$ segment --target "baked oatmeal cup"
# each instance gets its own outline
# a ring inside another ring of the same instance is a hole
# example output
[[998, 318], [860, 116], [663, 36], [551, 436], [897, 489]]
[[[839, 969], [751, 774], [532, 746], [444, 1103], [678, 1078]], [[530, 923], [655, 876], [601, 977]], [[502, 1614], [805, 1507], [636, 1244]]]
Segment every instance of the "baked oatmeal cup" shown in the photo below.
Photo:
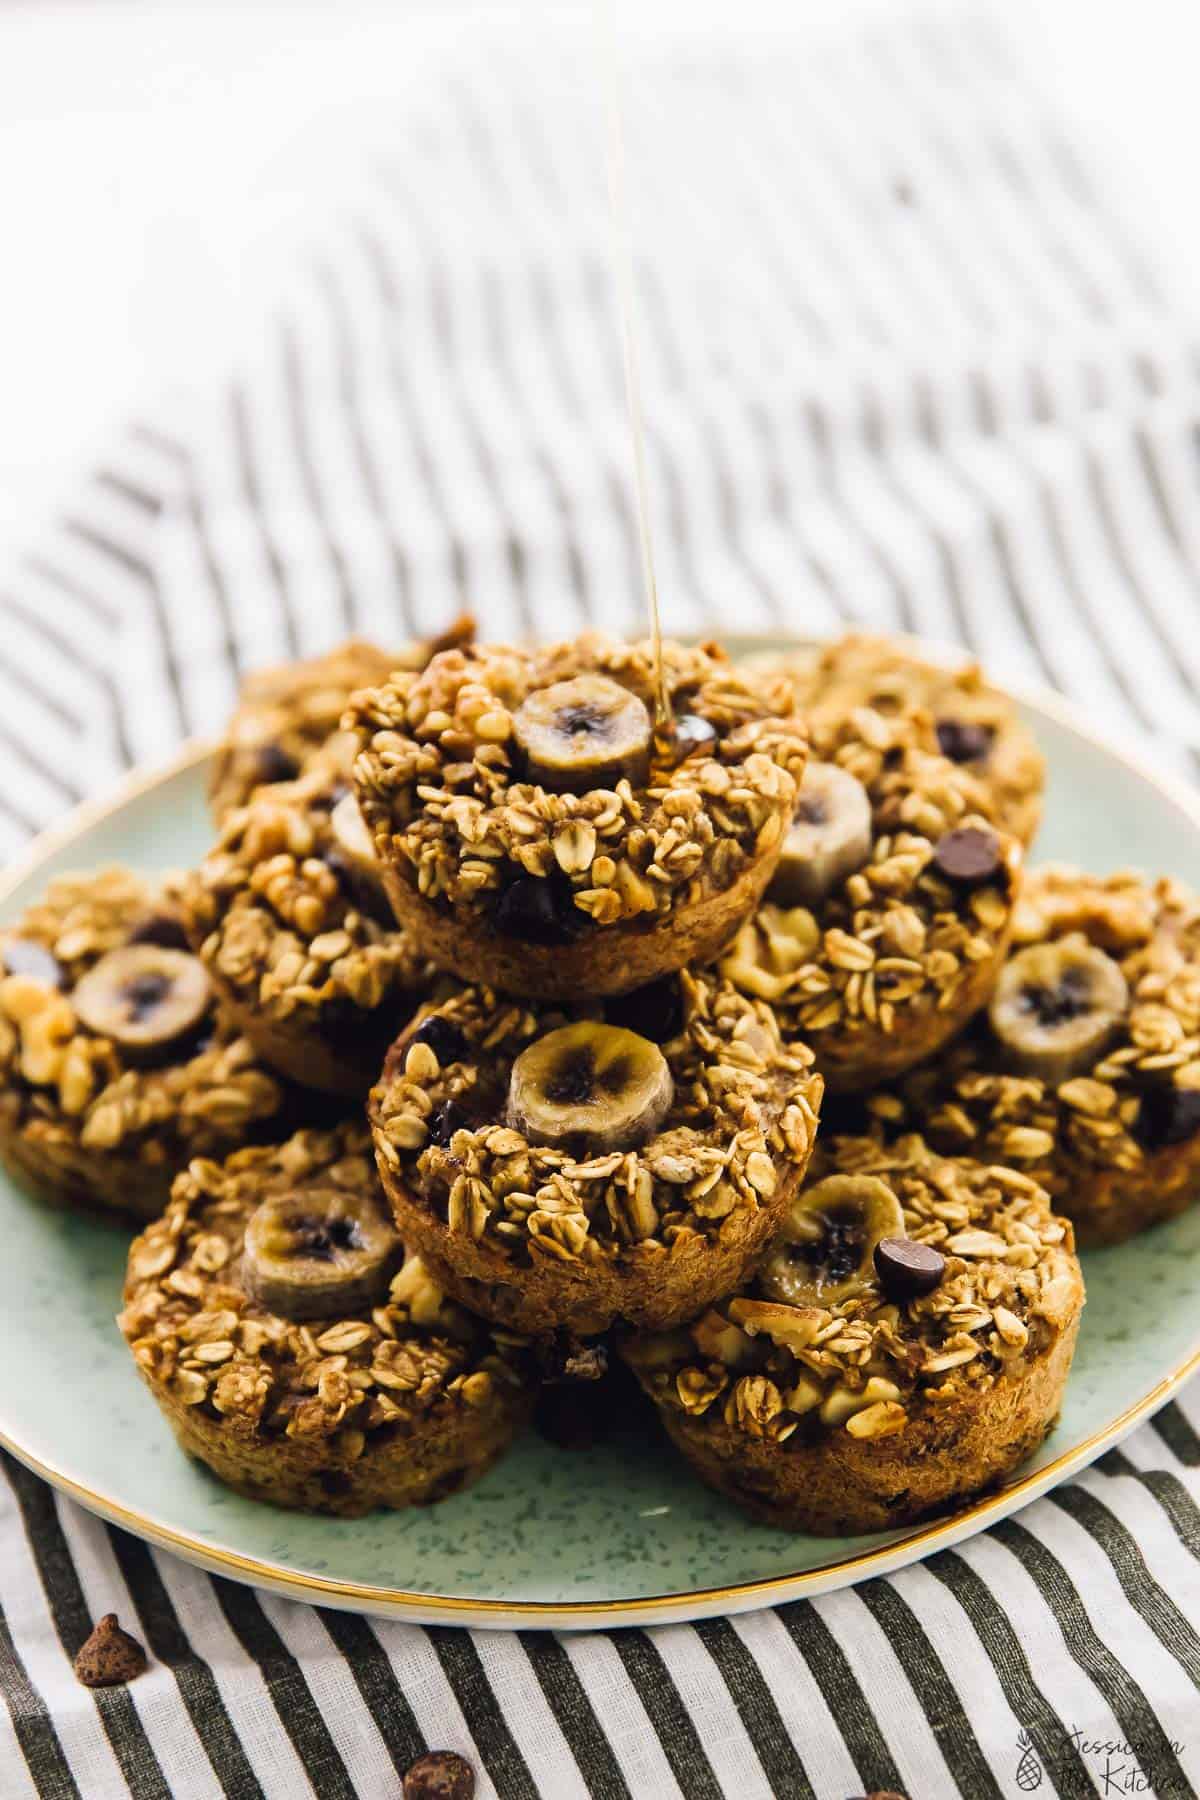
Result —
[[[341, 716], [355, 689], [386, 680], [394, 668], [421, 669], [437, 651], [468, 641], [474, 636], [474, 620], [464, 614], [436, 638], [386, 648], [354, 638], [318, 656], [252, 672], [242, 685], [237, 705], [215, 754], [209, 788], [210, 807], [218, 825], [228, 811], [245, 803], [259, 786], [297, 779], [315, 752], [325, 750], [336, 756], [339, 746], [330, 743], [338, 733]], [[354, 751], [350, 739], [340, 746], [342, 761], [347, 767]]]
[[623, 1351], [672, 1439], [701, 1478], [764, 1523], [818, 1535], [854, 1534], [916, 1523], [997, 1485], [1038, 1448], [1056, 1420], [1074, 1349], [1084, 1292], [1069, 1223], [1053, 1216], [1048, 1195], [1024, 1172], [965, 1159], [940, 1159], [913, 1135], [886, 1151], [870, 1140], [840, 1139], [832, 1151], [818, 1150], [818, 1177], [803, 1188], [773, 1249], [750, 1282], [684, 1329], [633, 1338]]
[[1019, 890], [1021, 846], [989, 821], [988, 797], [972, 774], [935, 752], [929, 722], [917, 713], [890, 717], [862, 708], [821, 733], [801, 782], [799, 800], [766, 901], [740, 929], [718, 966], [739, 989], [774, 1006], [786, 1035], [808, 1043], [830, 1091], [872, 1087], [938, 1052], [987, 1000], [1005, 956]]
[[773, 1011], [713, 977], [682, 972], [629, 995], [573, 1011], [506, 1000], [485, 989], [467, 989], [423, 1013], [393, 1046], [368, 1106], [380, 1173], [400, 1231], [450, 1293], [482, 1315], [532, 1335], [565, 1329], [588, 1337], [622, 1320], [653, 1328], [688, 1318], [736, 1284], [770, 1241], [805, 1170], [814, 1140], [822, 1085], [805, 1047], [783, 1041]]
[[542, 648], [479, 647], [441, 654], [420, 674], [399, 674], [383, 686], [356, 696], [344, 722], [357, 733], [356, 788], [396, 915], [442, 968], [522, 997], [553, 999], [629, 991], [669, 971], [710, 958], [759, 898], [773, 870], [805, 763], [806, 741], [786, 680], [745, 674], [715, 645], [692, 649], [664, 644], [664, 671], [674, 720], [666, 736], [653, 730], [656, 668], [652, 646], [590, 637]]
[[60, 876], [13, 927], [0, 931], [0, 1159], [14, 1176], [48, 1202], [149, 1219], [163, 1209], [174, 1175], [195, 1155], [219, 1155], [276, 1125], [286, 1104], [284, 1091], [218, 1004], [203, 964], [190, 953], [168, 885], [115, 867], [93, 874]]
[[975, 661], [960, 661], [950, 667], [926, 660], [905, 642], [891, 638], [853, 633], [784, 658], [764, 658], [762, 665], [785, 670], [793, 680], [798, 703], [819, 736], [829, 724], [864, 706], [886, 715], [920, 710], [931, 714], [940, 752], [978, 777], [990, 797], [989, 812], [997, 824], [1029, 846], [1040, 824], [1045, 783], [1045, 760], [1011, 697], [990, 685]]
[[331, 1131], [301, 1131], [282, 1144], [236, 1151], [224, 1164], [199, 1158], [177, 1179], [167, 1210], [131, 1246], [120, 1326], [143, 1376], [184, 1451], [207, 1465], [220, 1480], [251, 1499], [354, 1518], [376, 1508], [427, 1505], [461, 1491], [491, 1467], [531, 1415], [536, 1388], [524, 1347], [491, 1332], [448, 1299], [417, 1258], [405, 1252], [388, 1218], [364, 1126], [349, 1122]]
[[266, 788], [226, 815], [216, 846], [180, 890], [184, 924], [227, 1012], [270, 1065], [306, 1087], [361, 1100], [378, 1074], [386, 1048], [415, 1005], [430, 992], [430, 966], [391, 916], [354, 796], [331, 760], [318, 758], [300, 779]]
[[1200, 1195], [1200, 897], [1174, 880], [1147, 881], [1132, 871], [1097, 878], [1060, 865], [1031, 871], [1018, 909], [1013, 945], [988, 1009], [971, 1032], [938, 1065], [913, 1072], [897, 1089], [866, 1097], [866, 1111], [880, 1133], [920, 1128], [942, 1151], [1004, 1161], [1027, 1172], [1049, 1191], [1057, 1208], [1072, 1219], [1082, 1247], [1116, 1243], [1182, 1211]]

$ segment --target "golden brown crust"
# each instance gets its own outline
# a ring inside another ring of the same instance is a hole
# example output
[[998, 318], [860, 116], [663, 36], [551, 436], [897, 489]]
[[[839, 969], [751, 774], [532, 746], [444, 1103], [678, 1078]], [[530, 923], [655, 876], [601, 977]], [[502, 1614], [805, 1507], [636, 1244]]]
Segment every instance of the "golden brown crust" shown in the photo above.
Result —
[[997, 1482], [1037, 1446], [1057, 1415], [1085, 1296], [1070, 1225], [1052, 1216], [1046, 1193], [1018, 1171], [934, 1155], [920, 1139], [909, 1136], [888, 1150], [868, 1139], [841, 1138], [818, 1150], [816, 1175], [861, 1179], [864, 1206], [900, 1205], [905, 1237], [943, 1257], [932, 1288], [888, 1292], [868, 1254], [849, 1284], [798, 1287], [789, 1229], [755, 1278], [683, 1331], [631, 1339], [623, 1352], [679, 1445], [701, 1475], [766, 1521], [818, 1533], [864, 1532], [913, 1522]]
[[[788, 1033], [808, 1042], [832, 1092], [867, 1089], [933, 1055], [963, 1029], [988, 996], [1012, 934], [1021, 876], [1022, 851], [1017, 839], [992, 830], [987, 793], [974, 776], [934, 751], [928, 719], [910, 712], [887, 717], [864, 708], [826, 728], [819, 743], [820, 757], [856, 777], [870, 799], [874, 836], [865, 864], [833, 887], [818, 908], [766, 903], [743, 925], [718, 966], [742, 990], [771, 1002]], [[956, 885], [938, 867], [939, 847], [950, 832], [977, 828], [996, 840], [995, 874], [976, 885]]]
[[431, 908], [392, 870], [385, 871], [385, 883], [396, 919], [438, 968], [455, 971], [461, 979], [489, 985], [531, 1000], [570, 1000], [581, 994], [620, 994], [645, 985], [670, 969], [699, 967], [716, 957], [761, 899], [772, 872], [774, 858], [764, 858], [744, 869], [727, 891], [711, 893], [662, 917], [645, 915], [551, 948], [526, 943], [493, 929], [486, 919], [470, 920]]
[[365, 1127], [349, 1121], [330, 1132], [303, 1131], [280, 1145], [240, 1151], [220, 1165], [197, 1160], [176, 1182], [168, 1209], [131, 1247], [120, 1326], [142, 1374], [184, 1448], [249, 1497], [355, 1517], [377, 1506], [421, 1505], [455, 1492], [490, 1465], [531, 1411], [534, 1387], [521, 1347], [498, 1340], [446, 1298], [416, 1257], [406, 1256], [381, 1304], [299, 1323], [280, 1316], [251, 1293], [242, 1269], [246, 1228], [257, 1207], [266, 1200], [337, 1190], [378, 1214], [381, 1202]]
[[209, 788], [210, 807], [218, 825], [232, 808], [244, 805], [259, 786], [293, 779], [303, 773], [315, 752], [325, 751], [349, 769], [354, 744], [330, 745], [351, 695], [358, 688], [386, 680], [392, 669], [421, 669], [436, 652], [474, 637], [474, 621], [464, 614], [434, 639], [384, 648], [361, 639], [350, 639], [321, 655], [255, 671], [247, 677], [212, 765]]
[[[215, 1006], [201, 1030], [150, 1067], [133, 1061], [117, 1042], [85, 1028], [71, 1000], [76, 986], [108, 954], [144, 931], [180, 932], [173, 890], [167, 885], [111, 867], [92, 874], [59, 877], [11, 930], [0, 935], [0, 1157], [23, 1185], [48, 1202], [137, 1219], [153, 1218], [165, 1202], [173, 1176], [195, 1155], [220, 1155], [280, 1124], [287, 1096], [232, 1020]], [[38, 946], [57, 960], [62, 980], [58, 988], [22, 972], [2, 973], [9, 953], [18, 972], [27, 947]]]
[[918, 711], [929, 712], [941, 740], [987, 788], [994, 820], [1028, 847], [1040, 824], [1046, 764], [1013, 699], [986, 682], [978, 663], [971, 661], [948, 667], [929, 662], [895, 639], [851, 633], [830, 643], [771, 663], [792, 675], [800, 708], [809, 714], [816, 747], [832, 722], [863, 706], [884, 714]]
[[1017, 913], [1014, 950], [1078, 934], [1119, 962], [1130, 993], [1129, 1013], [1092, 1070], [1055, 1084], [1020, 1071], [983, 1021], [936, 1065], [915, 1070], [900, 1085], [865, 1098], [865, 1110], [879, 1136], [920, 1129], [942, 1152], [994, 1159], [1025, 1170], [1050, 1192], [1057, 1207], [1073, 1219], [1081, 1247], [1115, 1244], [1184, 1210], [1200, 1195], [1200, 902], [1184, 885], [1165, 879], [1151, 884], [1130, 871], [1101, 878], [1055, 865], [1031, 872]]
[[385, 900], [342, 857], [330, 818], [338, 798], [347, 791], [337, 769], [317, 757], [302, 778], [261, 790], [249, 804], [226, 813], [217, 844], [181, 890], [184, 926], [227, 1009], [267, 1062], [298, 1083], [349, 1098], [364, 1098], [398, 1025], [430, 989], [433, 976], [426, 957], [388, 914]]
[[359, 801], [386, 870], [396, 916], [427, 935], [431, 950], [452, 971], [548, 999], [623, 990], [680, 965], [689, 955], [713, 953], [764, 886], [775, 863], [807, 752], [802, 724], [792, 713], [788, 683], [743, 675], [717, 647], [664, 646], [665, 677], [673, 703], [712, 730], [711, 744], [678, 761], [655, 748], [645, 786], [624, 778], [581, 794], [552, 791], [523, 778], [513, 735], [515, 715], [529, 695], [567, 679], [598, 674], [654, 706], [654, 660], [651, 647], [588, 636], [569, 644], [533, 649], [498, 647], [443, 654], [420, 676], [398, 675], [385, 686], [357, 695], [344, 721], [361, 743], [354, 773]]
[[[821, 1087], [806, 1049], [782, 1042], [772, 1013], [717, 980], [684, 974], [677, 978], [683, 1017], [674, 1035], [660, 1045], [675, 1084], [673, 1105], [653, 1137], [635, 1149], [582, 1156], [531, 1142], [505, 1121], [509, 1076], [515, 1058], [534, 1040], [565, 1022], [565, 1013], [498, 1000], [490, 991], [470, 989], [422, 1015], [392, 1049], [368, 1108], [381, 1176], [400, 1230], [462, 1301], [485, 1316], [530, 1333], [566, 1325], [582, 1334], [601, 1331], [619, 1318], [654, 1327], [688, 1318], [737, 1282], [762, 1251], [785, 1212], [812, 1152]], [[456, 1026], [463, 1042], [442, 1067], [428, 1042], [430, 1021]]]
[[1078, 1332], [1078, 1315], [1041, 1357], [1011, 1374], [984, 1395], [969, 1397], [944, 1415], [923, 1415], [897, 1436], [859, 1440], [844, 1431], [828, 1433], [789, 1456], [770, 1443], [754, 1440], [719, 1421], [712, 1424], [666, 1409], [660, 1414], [670, 1437], [700, 1477], [762, 1523], [819, 1536], [853, 1535], [917, 1524], [997, 1487], [1037, 1450], [1056, 1422]]

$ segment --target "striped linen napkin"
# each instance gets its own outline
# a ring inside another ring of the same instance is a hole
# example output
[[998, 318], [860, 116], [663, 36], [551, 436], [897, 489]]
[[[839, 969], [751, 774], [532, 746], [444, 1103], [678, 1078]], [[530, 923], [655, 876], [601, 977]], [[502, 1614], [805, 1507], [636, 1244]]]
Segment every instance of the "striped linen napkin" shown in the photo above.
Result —
[[[1125, 222], [1111, 214], [1082, 157], [985, 17], [961, 7], [906, 14], [812, 53], [790, 39], [631, 45], [627, 103], [660, 580], [670, 628], [821, 630], [853, 622], [962, 640], [1003, 677], [1049, 682], [1187, 774], [1200, 744], [1200, 415], [1195, 324]], [[1135, 1791], [1184, 1796], [1200, 1789], [1200, 1401], [1195, 1386], [1096, 1466], [987, 1534], [885, 1580], [729, 1621], [561, 1637], [386, 1625], [293, 1604], [212, 1578], [101, 1524], [9, 1460], [0, 1487], [0, 1791], [6, 1796], [386, 1800], [423, 1747], [457, 1747], [475, 1763], [482, 1796], [791, 1797], [897, 1790], [915, 1799]], [[0, 846], [7, 850], [128, 765], [220, 724], [245, 669], [361, 631], [388, 640], [435, 627], [468, 600], [488, 635], [641, 624], [631, 488], [594, 71], [566, 32], [533, 57], [503, 44], [424, 68], [236, 372], [155, 425], [135, 428], [0, 592]], [[93, 1617], [112, 1608], [147, 1641], [152, 1668], [126, 1691], [84, 1692], [69, 1667]]]

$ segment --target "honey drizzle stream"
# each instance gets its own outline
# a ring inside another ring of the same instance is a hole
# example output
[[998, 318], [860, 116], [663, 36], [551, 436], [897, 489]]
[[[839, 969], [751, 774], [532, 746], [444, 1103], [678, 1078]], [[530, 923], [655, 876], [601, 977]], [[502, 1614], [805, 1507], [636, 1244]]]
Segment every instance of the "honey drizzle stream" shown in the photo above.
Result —
[[625, 173], [624, 137], [619, 72], [615, 0], [596, 0], [596, 17], [604, 47], [603, 60], [606, 75], [607, 149], [608, 181], [614, 259], [620, 308], [626, 400], [633, 450], [642, 575], [653, 640], [655, 659], [654, 739], [657, 753], [665, 760], [671, 760], [674, 744], [674, 721], [667, 689], [650, 517], [641, 390], [634, 319], [635, 309], [634, 266]]

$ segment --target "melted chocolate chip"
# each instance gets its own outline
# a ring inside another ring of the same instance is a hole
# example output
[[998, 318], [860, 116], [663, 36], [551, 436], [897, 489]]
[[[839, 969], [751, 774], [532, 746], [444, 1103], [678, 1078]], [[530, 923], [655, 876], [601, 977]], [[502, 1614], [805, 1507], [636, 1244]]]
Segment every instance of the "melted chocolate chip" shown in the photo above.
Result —
[[933, 1247], [911, 1239], [894, 1237], [881, 1239], [874, 1251], [875, 1268], [883, 1290], [889, 1299], [901, 1303], [928, 1293], [938, 1286], [945, 1272], [945, 1257]]
[[933, 864], [946, 880], [957, 886], [971, 888], [983, 885], [992, 879], [1002, 867], [1001, 845], [997, 833], [985, 827], [960, 826], [945, 833], [939, 840], [934, 851]]
[[708, 720], [697, 714], [683, 713], [674, 720], [671, 733], [672, 757], [677, 765], [699, 751], [710, 751], [717, 741], [717, 730]]
[[609, 999], [604, 1006], [608, 1023], [633, 1031], [655, 1043], [662, 1044], [677, 1036], [683, 1028], [684, 1016], [682, 989], [678, 976], [671, 973], [629, 993]]
[[412, 1042], [425, 1044], [431, 1049], [443, 1069], [454, 1063], [464, 1061], [468, 1053], [467, 1041], [461, 1029], [451, 1021], [439, 1015], [434, 1014], [427, 1018], [413, 1034]]
[[588, 917], [574, 905], [570, 883], [560, 874], [543, 878], [523, 875], [516, 878], [500, 896], [493, 915], [497, 929], [524, 942], [547, 947], [561, 946], [577, 939], [588, 929]]
[[937, 741], [943, 755], [957, 764], [984, 761], [990, 753], [994, 737], [992, 728], [975, 722], [941, 718], [936, 724]]
[[276, 743], [262, 745], [257, 752], [257, 779], [263, 785], [291, 781], [300, 774], [300, 764]]
[[448, 1100], [430, 1116], [428, 1131], [430, 1142], [442, 1148], [448, 1147], [454, 1135], [458, 1130], [471, 1128], [474, 1122], [465, 1109], [453, 1100]]
[[4, 969], [8, 974], [25, 976], [49, 988], [61, 988], [64, 984], [64, 972], [55, 957], [45, 946], [34, 940], [16, 937], [7, 941], [0, 951]]
[[1151, 1088], [1143, 1095], [1134, 1129], [1134, 1135], [1143, 1147], [1152, 1151], [1186, 1141], [1200, 1131], [1200, 1090], [1179, 1088], [1163, 1084]]
[[166, 912], [150, 914], [136, 926], [130, 934], [128, 942], [134, 944], [150, 944], [156, 947], [186, 951], [191, 948], [182, 924], [178, 917]]
[[432, 1751], [422, 1755], [409, 1769], [403, 1777], [403, 1800], [473, 1800], [476, 1787], [475, 1775], [469, 1763], [454, 1751]]

